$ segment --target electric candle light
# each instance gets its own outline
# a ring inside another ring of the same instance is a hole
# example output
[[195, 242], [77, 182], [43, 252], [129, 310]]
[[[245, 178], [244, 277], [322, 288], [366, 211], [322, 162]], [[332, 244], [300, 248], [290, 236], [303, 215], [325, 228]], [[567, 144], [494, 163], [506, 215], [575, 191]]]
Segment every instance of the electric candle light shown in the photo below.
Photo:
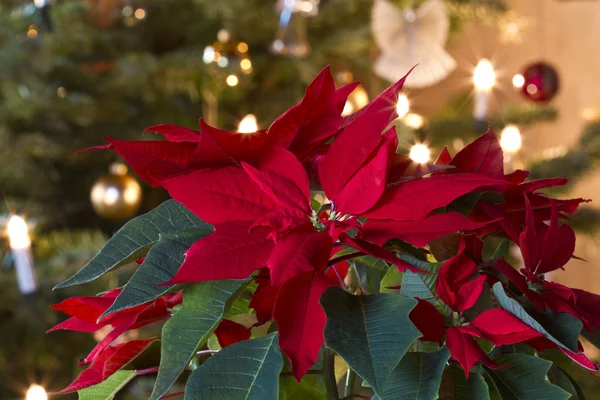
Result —
[[431, 153], [429, 148], [424, 144], [416, 144], [411, 147], [410, 151], [409, 156], [412, 160], [420, 164], [426, 164], [430, 159]]
[[407, 113], [404, 119], [404, 124], [409, 128], [415, 130], [422, 128], [425, 123], [425, 122], [424, 118], [420, 115], [415, 113]]
[[523, 86], [525, 82], [523, 75], [519, 74], [517, 74], [513, 76], [512, 81], [513, 87], [516, 89], [521, 89]]
[[32, 384], [27, 391], [26, 396], [26, 400], [47, 400], [48, 398], [46, 390], [41, 386], [36, 384]]
[[396, 105], [396, 109], [398, 116], [398, 118], [403, 118], [408, 114], [410, 107], [410, 103], [407, 96], [402, 93], [398, 96], [398, 100]]
[[37, 290], [37, 285], [33, 268], [33, 260], [31, 252], [31, 241], [29, 237], [27, 225], [24, 219], [14, 214], [10, 219], [7, 226], [7, 231], [9, 238], [9, 242], [17, 276], [18, 285], [21, 293], [26, 294], [31, 294]]
[[253, 133], [257, 131], [258, 127], [256, 117], [252, 114], [248, 114], [241, 120], [238, 126], [238, 132], [241, 133]]
[[487, 115], [489, 99], [489, 95], [495, 84], [495, 72], [493, 66], [490, 61], [486, 59], [480, 60], [475, 69], [473, 75], [473, 82], [475, 87], [474, 98], [474, 118], [479, 121], [485, 120]]
[[500, 140], [500, 144], [503, 150], [509, 153], [514, 153], [520, 151], [522, 141], [520, 131], [516, 125], [508, 125], [502, 130]]

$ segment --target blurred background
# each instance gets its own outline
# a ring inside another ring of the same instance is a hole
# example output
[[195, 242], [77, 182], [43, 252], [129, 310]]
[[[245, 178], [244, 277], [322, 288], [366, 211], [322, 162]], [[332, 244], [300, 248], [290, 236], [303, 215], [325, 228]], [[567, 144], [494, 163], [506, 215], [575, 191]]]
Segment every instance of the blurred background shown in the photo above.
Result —
[[[168, 197], [165, 192], [141, 183], [112, 152], [73, 152], [103, 143], [102, 136], [139, 140], [144, 129], [158, 123], [173, 123], [195, 128], [200, 117], [222, 128], [249, 132], [269, 126], [273, 119], [300, 99], [307, 84], [327, 64], [339, 85], [355, 80], [363, 82], [351, 96], [344, 112], [354, 112], [416, 64], [420, 64], [405, 84], [405, 96], [398, 99], [400, 145], [415, 161], [426, 162], [446, 145], [453, 154], [492, 124], [507, 154], [506, 169], [529, 168], [535, 178], [557, 176], [570, 178], [572, 185], [553, 195], [600, 199], [600, 181], [595, 166], [600, 157], [600, 1], [587, 0], [153, 0], [0, 0], [0, 224], [3, 234], [0, 240], [0, 399], [24, 399], [27, 389], [35, 382], [50, 391], [66, 386], [78, 372], [77, 362], [95, 343], [93, 335], [45, 331], [64, 318], [48, 306], [73, 295], [92, 295], [120, 285], [132, 270], [128, 267], [88, 285], [52, 292], [52, 287], [79, 269], [126, 220], [150, 210]], [[590, 202], [570, 222], [578, 231], [577, 255], [585, 259], [552, 277], [567, 285], [600, 293], [599, 249], [594, 236], [600, 227], [600, 212]], [[126, 399], [147, 399], [152, 387], [152, 378], [137, 379], [121, 396]], [[584, 372], [572, 371], [592, 399], [600, 399], [598, 382]], [[157, 365], [158, 345], [136, 362], [138, 368]], [[153, 132], [142, 137], [156, 140]]]

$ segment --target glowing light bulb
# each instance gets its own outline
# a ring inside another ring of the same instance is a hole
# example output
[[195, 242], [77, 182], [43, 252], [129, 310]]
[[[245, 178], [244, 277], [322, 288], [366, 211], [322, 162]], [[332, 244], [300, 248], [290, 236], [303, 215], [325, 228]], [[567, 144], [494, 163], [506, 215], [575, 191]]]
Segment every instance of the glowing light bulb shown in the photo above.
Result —
[[26, 400], [47, 400], [48, 398], [46, 391], [42, 386], [36, 384], [32, 384], [27, 391], [26, 396]]
[[21, 217], [16, 215], [10, 216], [7, 226], [7, 232], [9, 237], [10, 245], [11, 249], [20, 249], [29, 248], [31, 245], [31, 241], [29, 237], [27, 224], [25, 220]]
[[519, 89], [522, 88], [525, 82], [523, 75], [519, 74], [517, 74], [513, 76], [512, 81], [513, 86], [515, 89]]
[[403, 118], [408, 114], [410, 107], [410, 103], [407, 96], [403, 93], [401, 93], [398, 97], [397, 103], [396, 106], [396, 111], [398, 115], [398, 118]]
[[500, 140], [500, 144], [503, 150], [509, 153], [514, 153], [519, 151], [522, 144], [522, 140], [520, 132], [516, 125], [508, 125], [502, 130]]
[[241, 120], [238, 126], [238, 132], [241, 133], [253, 133], [257, 131], [258, 129], [257, 121], [256, 117], [252, 114], [248, 114]]
[[227, 75], [226, 82], [228, 86], [232, 87], [236, 86], [239, 82], [239, 80], [237, 76], [232, 74], [228, 76]]
[[134, 14], [135, 18], [140, 19], [138, 20], [144, 19], [146, 15], [146, 11], [144, 9], [140, 8], [139, 8], [135, 10]]
[[430, 149], [424, 144], [416, 144], [411, 147], [410, 151], [409, 156], [412, 160], [418, 163], [423, 164], [427, 163], [430, 159], [431, 155]]
[[425, 122], [424, 118], [420, 115], [415, 113], [408, 113], [404, 118], [404, 122], [407, 127], [414, 130], [418, 130], [424, 126]]
[[350, 115], [351, 114], [355, 111], [354, 108], [354, 107], [350, 101], [346, 101], [344, 108], [341, 115], [344, 116]]
[[480, 90], [489, 91], [494, 87], [495, 83], [495, 72], [493, 66], [489, 60], [485, 59], [481, 59], [477, 65], [474, 71], [473, 76], [473, 82], [476, 88]]

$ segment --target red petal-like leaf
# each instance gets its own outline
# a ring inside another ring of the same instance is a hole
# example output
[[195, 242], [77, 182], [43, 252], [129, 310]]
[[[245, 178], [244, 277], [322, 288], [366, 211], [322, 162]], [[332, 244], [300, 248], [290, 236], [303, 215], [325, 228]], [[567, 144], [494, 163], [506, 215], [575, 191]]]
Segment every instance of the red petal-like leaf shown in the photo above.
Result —
[[363, 238], [375, 244], [382, 245], [392, 238], [399, 238], [415, 246], [421, 247], [435, 239], [459, 231], [463, 231], [480, 228], [487, 223], [471, 221], [458, 212], [448, 212], [450, 213], [435, 214], [421, 220], [413, 221], [373, 220], [367, 220], [363, 226]]
[[417, 273], [427, 273], [427, 272], [417, 268], [395, 256], [394, 254], [383, 248], [375, 244], [368, 242], [365, 240], [353, 238], [344, 233], [339, 236], [339, 240], [347, 245], [365, 253], [395, 265], [399, 271], [403, 271], [408, 270]]
[[251, 335], [251, 330], [240, 324], [230, 320], [225, 319], [220, 322], [218, 327], [214, 332], [222, 349], [230, 345], [241, 341], [250, 339]]
[[160, 180], [169, 177], [178, 175], [186, 172], [191, 169], [186, 166], [193, 160], [198, 143], [183, 142], [155, 141], [123, 141], [110, 138], [104, 138], [111, 143], [109, 148], [112, 149], [124, 158], [129, 165], [138, 175], [143, 180], [147, 182], [154, 187], [161, 187]]
[[378, 149], [374, 152], [365, 163], [339, 192], [336, 197], [331, 199], [335, 205], [335, 209], [345, 214], [357, 215], [365, 212], [375, 205], [382, 195], [386, 186], [388, 165], [390, 156], [393, 156], [397, 146], [397, 135], [394, 127], [384, 134]]
[[269, 140], [288, 148], [301, 159], [305, 158], [315, 147], [331, 138], [337, 131], [342, 119], [340, 115], [341, 111], [338, 105], [344, 97], [348, 96], [350, 87], [341, 88], [339, 92], [335, 89], [334, 82], [329, 67], [325, 67], [307, 88], [305, 95], [302, 100], [275, 120], [269, 129]]
[[544, 225], [545, 234], [543, 240], [541, 251], [540, 267], [537, 269], [538, 273], [547, 273], [562, 267], [570, 260], [575, 250], [575, 244], [576, 238], [573, 229], [569, 226], [564, 224], [559, 226], [559, 218], [558, 207], [555, 201], [551, 201], [551, 218], [549, 226]]
[[161, 124], [152, 126], [144, 130], [144, 132], [153, 132], [161, 134], [169, 141], [174, 142], [197, 142], [201, 140], [201, 133], [197, 131], [181, 126], [169, 124]]
[[259, 170], [279, 175], [288, 179], [296, 185], [301, 192], [308, 203], [310, 203], [310, 185], [309, 178], [303, 166], [294, 155], [289, 151], [280, 146], [268, 144], [261, 154], [258, 163]]
[[175, 276], [164, 285], [227, 279], [244, 279], [257, 269], [265, 265], [273, 248], [273, 241], [267, 237], [268, 231], [260, 229], [249, 231], [252, 222], [235, 221], [215, 225], [215, 232], [195, 242], [186, 253], [185, 260]]
[[334, 141], [324, 160], [319, 166], [319, 175], [321, 184], [326, 194], [330, 199], [334, 198], [364, 163], [376, 148], [381, 140], [381, 136], [385, 129], [397, 116], [395, 105], [400, 91], [408, 74], [406, 76], [379, 95], [375, 100], [365, 107], [361, 111]]
[[287, 235], [277, 242], [267, 263], [269, 269], [272, 284], [276, 286], [282, 284], [288, 280], [304, 272], [313, 271], [323, 271], [328, 262], [332, 247], [332, 240], [328, 234], [324, 232], [316, 232], [295, 232]]
[[480, 174], [466, 173], [435, 176], [410, 180], [399, 184], [387, 190], [375, 207], [361, 216], [374, 219], [391, 219], [401, 221], [422, 219], [435, 209], [446, 206], [455, 199], [478, 188], [486, 186], [505, 184], [501, 181]]
[[303, 375], [317, 362], [320, 349], [324, 341], [323, 332], [326, 321], [326, 315], [319, 302], [320, 297], [329, 286], [336, 285], [336, 282], [327, 277], [323, 272], [309, 271], [296, 276], [283, 284], [277, 297], [274, 312], [274, 318], [277, 322], [279, 333], [279, 345], [290, 361], [294, 377], [299, 383]]
[[452, 160], [452, 158], [446, 145], [444, 147], [434, 162], [434, 165], [449, 165]]
[[420, 339], [421, 341], [432, 342], [441, 342], [446, 333], [446, 329], [443, 317], [437, 309], [430, 303], [428, 301], [417, 298], [418, 303], [416, 307], [410, 312], [409, 317], [410, 319], [423, 335]]
[[544, 336], [532, 328], [507, 311], [498, 308], [494, 308], [486, 311], [480, 314], [471, 321], [470, 326], [477, 329], [473, 333], [479, 333], [478, 337], [482, 337], [497, 346], [510, 345], [523, 342], [538, 337]]
[[486, 133], [468, 145], [455, 155], [450, 164], [455, 166], [458, 171], [463, 172], [477, 172], [482, 174], [500, 179], [504, 179], [503, 160], [503, 152], [499, 142], [491, 127]]
[[258, 320], [257, 325], [261, 325], [271, 320], [275, 303], [279, 288], [270, 284], [269, 276], [269, 272], [267, 268], [263, 268], [257, 276], [257, 288], [249, 304], [249, 307], [254, 309]]
[[524, 294], [529, 291], [526, 278], [521, 274], [514, 268], [503, 259], [498, 259], [494, 265], [496, 269], [497, 269]]
[[575, 297], [575, 305], [577, 309], [584, 318], [586, 323], [600, 329], [600, 316], [599, 312], [600, 308], [600, 296], [583, 290], [577, 289], [571, 289]]
[[476, 362], [481, 361], [490, 368], [497, 368], [493, 361], [486, 355], [472, 337], [467, 333], [461, 330], [462, 327], [449, 327], [446, 336], [446, 344], [451, 352], [451, 356], [463, 367], [467, 380], [471, 368]]
[[242, 168], [231, 166], [218, 169], [199, 170], [165, 180], [163, 185], [174, 199], [180, 202], [201, 219], [209, 223], [215, 224], [228, 221], [239, 220], [255, 220], [262, 217], [279, 208], [276, 202], [266, 194], [260, 188], [248, 175]]
[[82, 372], [68, 387], [58, 392], [61, 394], [77, 391], [100, 383], [104, 381], [135, 358], [147, 348], [156, 338], [131, 341], [108, 347], [103, 350], [87, 369]]
[[449, 307], [456, 311], [462, 312], [467, 310], [473, 306], [483, 291], [483, 285], [486, 280], [486, 276], [477, 276], [477, 267], [474, 261], [465, 253], [465, 240], [461, 238], [459, 250], [457, 255], [446, 260], [440, 269], [436, 286], [436, 293]]
[[360, 84], [360, 82], [352, 82], [336, 89], [335, 96], [335, 100], [338, 111], [340, 115], [342, 113], [349, 96]]
[[234, 160], [239, 161], [250, 161], [255, 160], [260, 153], [267, 142], [267, 136], [266, 131], [259, 131], [251, 133], [242, 133], [223, 130], [210, 126], [201, 118], [199, 122], [202, 133], [210, 136], [219, 147]]

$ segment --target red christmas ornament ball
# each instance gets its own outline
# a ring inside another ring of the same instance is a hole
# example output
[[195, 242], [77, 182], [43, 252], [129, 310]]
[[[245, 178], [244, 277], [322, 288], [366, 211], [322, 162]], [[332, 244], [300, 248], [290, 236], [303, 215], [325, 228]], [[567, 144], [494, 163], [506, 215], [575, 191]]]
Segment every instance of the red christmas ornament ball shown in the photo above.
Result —
[[537, 62], [526, 67], [522, 74], [524, 81], [521, 91], [525, 97], [535, 102], [546, 102], [552, 99], [557, 93], [559, 89], [559, 78], [555, 68], [548, 64], [543, 62]]

